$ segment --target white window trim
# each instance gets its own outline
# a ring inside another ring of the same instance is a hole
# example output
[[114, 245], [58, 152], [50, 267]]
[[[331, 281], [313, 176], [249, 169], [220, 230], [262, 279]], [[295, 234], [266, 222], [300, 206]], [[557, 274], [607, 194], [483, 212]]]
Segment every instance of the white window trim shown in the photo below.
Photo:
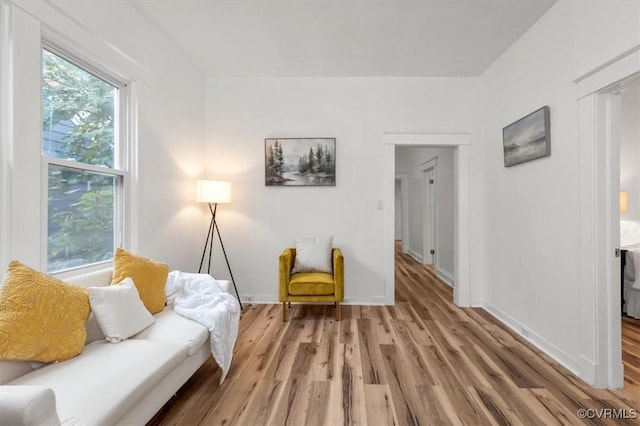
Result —
[[117, 168], [112, 168], [104, 166], [97, 166], [85, 163], [53, 157], [46, 156], [42, 156], [43, 161], [47, 164], [55, 165], [63, 167], [76, 169], [104, 175], [125, 177], [128, 175], [127, 171]]
[[[37, 111], [41, 102], [28, 81], [39, 81], [38, 67], [43, 61], [35, 59], [41, 54], [43, 40], [88, 63], [125, 83], [129, 92], [124, 116], [127, 120], [128, 136], [127, 152], [122, 152], [123, 166], [130, 174], [125, 190], [125, 220], [124, 247], [135, 252], [138, 248], [138, 225], [139, 209], [137, 205], [138, 159], [138, 80], [145, 78], [150, 70], [98, 36], [55, 5], [43, 2], [22, 2], [18, 5], [0, 0], [0, 237], [0, 270], [4, 272], [10, 260], [17, 259], [30, 266], [37, 267], [42, 263], [40, 248], [42, 244], [41, 216], [44, 212], [40, 195], [41, 152], [29, 156], [27, 163], [16, 164], [16, 158], [24, 158], [25, 153], [32, 152], [34, 144], [42, 143], [37, 137], [39, 114], [34, 116], [32, 111]], [[24, 179], [29, 183], [30, 196], [25, 198], [25, 187], [17, 184]], [[14, 137], [17, 131], [21, 137]]]
[[12, 66], [8, 53], [12, 50], [11, 35], [11, 25], [12, 21], [11, 10], [6, 4], [0, 2], [0, 53], [0, 94], [0, 141], [0, 232], [4, 237], [0, 239], [0, 265], [5, 266], [8, 262], [10, 250], [9, 244], [10, 240], [10, 218], [11, 214], [9, 210], [12, 177], [10, 171], [13, 160], [13, 154], [12, 145], [8, 143], [13, 137], [13, 122], [12, 111], [9, 106], [14, 94], [12, 87]]

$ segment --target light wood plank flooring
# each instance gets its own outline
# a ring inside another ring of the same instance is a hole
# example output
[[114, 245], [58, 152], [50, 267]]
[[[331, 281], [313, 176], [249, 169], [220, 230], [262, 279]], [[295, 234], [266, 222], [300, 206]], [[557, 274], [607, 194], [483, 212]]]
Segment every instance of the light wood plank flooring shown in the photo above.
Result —
[[622, 357], [625, 373], [625, 378], [624, 389], [629, 393], [635, 396], [636, 400], [640, 400], [640, 319], [636, 319], [629, 317], [622, 317]]
[[[508, 425], [639, 424], [640, 419], [595, 419], [583, 421], [576, 414], [581, 408], [620, 410], [629, 417], [640, 408], [640, 397], [629, 392], [591, 389], [562, 367], [521, 339], [480, 308], [461, 309], [452, 304], [452, 290], [439, 281], [429, 270], [402, 253], [396, 252], [396, 306], [342, 306], [342, 321], [334, 321], [334, 307], [323, 305], [292, 305], [288, 322], [282, 323], [281, 305], [248, 305], [243, 313], [232, 367], [224, 384], [217, 385], [221, 374], [212, 359], [208, 360], [151, 421], [151, 425]], [[625, 352], [625, 365], [636, 368], [626, 384], [632, 387], [638, 385], [638, 324], [624, 327], [625, 346], [636, 348]]]

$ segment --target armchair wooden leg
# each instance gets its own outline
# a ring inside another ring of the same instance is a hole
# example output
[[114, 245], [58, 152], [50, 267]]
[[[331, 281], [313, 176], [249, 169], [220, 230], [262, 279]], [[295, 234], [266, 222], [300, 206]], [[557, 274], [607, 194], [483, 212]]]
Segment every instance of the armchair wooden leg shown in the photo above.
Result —
[[339, 321], [340, 321], [341, 317], [341, 310], [340, 303], [338, 302], [335, 303], [336, 309], [336, 320]]
[[283, 311], [283, 322], [286, 322], [287, 320], [287, 306], [286, 302], [284, 302], [282, 303]]

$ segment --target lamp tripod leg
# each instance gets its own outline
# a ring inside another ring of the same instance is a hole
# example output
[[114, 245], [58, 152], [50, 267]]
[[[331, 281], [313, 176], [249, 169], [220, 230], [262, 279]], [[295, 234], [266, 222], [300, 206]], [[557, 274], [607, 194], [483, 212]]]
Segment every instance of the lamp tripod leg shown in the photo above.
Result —
[[210, 231], [209, 249], [209, 253], [207, 273], [210, 274], [211, 266], [212, 250], [214, 235], [216, 224], [216, 220], [217, 202], [213, 208], [211, 204], [209, 204], [209, 208], [212, 215], [212, 225]]
[[[210, 239], [212, 241], [213, 237], [214, 219], [214, 217], [212, 217], [207, 234], [207, 237], [205, 243], [201, 260], [198, 271], [198, 273], [201, 273], [204, 260], [207, 250], [207, 246], [211, 247], [210, 243]], [[210, 266], [211, 258], [211, 250], [209, 250], [209, 264]]]
[[224, 256], [232, 282], [239, 303], [240, 305], [242, 311], [244, 309], [243, 308], [235, 282], [233, 275], [224, 246], [220, 232], [219, 227], [216, 222], [214, 217], [213, 221], [214, 233], [216, 229], [217, 231], [220, 243]]

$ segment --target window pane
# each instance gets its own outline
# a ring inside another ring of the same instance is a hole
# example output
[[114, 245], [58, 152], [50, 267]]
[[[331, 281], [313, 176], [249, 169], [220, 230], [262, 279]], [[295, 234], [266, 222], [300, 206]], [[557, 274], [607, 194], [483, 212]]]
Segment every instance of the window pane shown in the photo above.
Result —
[[47, 272], [54, 272], [111, 259], [114, 251], [114, 223], [115, 193], [118, 177], [105, 175], [49, 164], [48, 179], [48, 242], [47, 247], [48, 263]]
[[101, 79], [52, 53], [43, 49], [42, 59], [43, 73], [42, 89], [43, 131], [42, 152], [47, 156], [72, 160], [93, 165], [114, 167], [114, 116], [117, 94], [117, 88]]

